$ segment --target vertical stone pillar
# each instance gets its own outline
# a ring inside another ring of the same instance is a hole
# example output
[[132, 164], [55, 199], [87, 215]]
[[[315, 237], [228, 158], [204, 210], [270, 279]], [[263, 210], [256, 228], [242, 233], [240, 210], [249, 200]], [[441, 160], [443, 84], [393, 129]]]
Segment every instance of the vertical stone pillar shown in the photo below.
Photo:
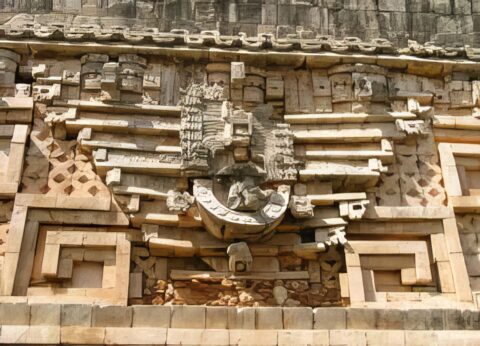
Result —
[[15, 75], [17, 68], [18, 64], [20, 61], [20, 55], [12, 51], [4, 49], [0, 49], [0, 97], [15, 97]]
[[141, 103], [143, 94], [143, 83], [145, 71], [147, 64], [146, 59], [134, 54], [124, 54], [119, 56], [119, 85], [117, 86], [121, 93], [121, 101], [128, 103]]
[[104, 64], [109, 61], [108, 55], [100, 54], [89, 54], [82, 56], [81, 61], [82, 64], [81, 69], [81, 99], [88, 100], [92, 97], [99, 97], [101, 92], [101, 83], [103, 68]]
[[228, 21], [232, 23], [233, 21], [233, 23], [237, 22], [237, 4], [234, 2], [230, 2], [228, 12]]

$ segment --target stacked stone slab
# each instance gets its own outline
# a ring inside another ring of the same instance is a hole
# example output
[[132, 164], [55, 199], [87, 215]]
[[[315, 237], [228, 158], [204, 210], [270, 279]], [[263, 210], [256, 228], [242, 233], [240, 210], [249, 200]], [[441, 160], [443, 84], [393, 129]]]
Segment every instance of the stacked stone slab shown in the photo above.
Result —
[[[303, 345], [378, 344], [411, 345], [421, 342], [434, 343], [476, 343], [479, 339], [477, 312], [465, 310], [396, 310], [386, 311], [375, 309], [325, 309], [291, 308], [270, 310], [266, 308], [247, 308], [243, 309], [212, 307], [165, 307], [153, 306], [111, 307], [89, 306], [78, 304], [57, 305], [53, 304], [38, 304], [9, 303], [1, 305], [0, 314], [2, 326], [1, 342], [7, 344], [53, 344], [100, 345], [105, 344], [170, 345], [186, 344], [191, 345]], [[14, 314], [15, 318], [6, 318], [6, 314]]]

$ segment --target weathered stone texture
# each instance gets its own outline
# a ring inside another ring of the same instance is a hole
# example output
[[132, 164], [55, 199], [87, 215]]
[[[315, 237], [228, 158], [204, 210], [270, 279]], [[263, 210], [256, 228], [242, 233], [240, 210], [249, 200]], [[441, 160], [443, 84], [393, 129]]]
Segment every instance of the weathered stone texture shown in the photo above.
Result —
[[27, 13], [40, 16], [42, 22], [48, 22], [46, 14], [53, 15], [69, 24], [82, 22], [95, 23], [94, 17], [109, 17], [104, 19], [105, 24], [157, 27], [167, 31], [171, 29], [185, 28], [191, 31], [220, 29], [223, 34], [233, 34], [244, 32], [252, 36], [262, 32], [277, 33], [295, 32], [296, 25], [311, 29], [320, 34], [339, 37], [354, 36], [366, 40], [382, 37], [402, 46], [406, 46], [408, 38], [423, 42], [433, 41], [439, 44], [478, 44], [478, 30], [472, 30], [472, 24], [476, 19], [476, 14], [480, 13], [480, 7], [476, 1], [464, 0], [402, 0], [396, 1], [382, 0], [343, 1], [339, 0], [291, 1], [276, 0], [263, 3], [258, 2], [238, 3], [234, 1], [192, 1], [176, 0], [171, 1], [87, 1], [80, 3], [73, 1], [45, 1], [5, 1], [0, 6], [3, 21], [7, 21], [14, 13]]
[[480, 324], [480, 93], [479, 68], [480, 6], [469, 0], [307, 0], [229, 1], [206, 0], [120, 1], [0, 1], [0, 193], [0, 344], [24, 344], [313, 345], [382, 345], [427, 344], [478, 343]]

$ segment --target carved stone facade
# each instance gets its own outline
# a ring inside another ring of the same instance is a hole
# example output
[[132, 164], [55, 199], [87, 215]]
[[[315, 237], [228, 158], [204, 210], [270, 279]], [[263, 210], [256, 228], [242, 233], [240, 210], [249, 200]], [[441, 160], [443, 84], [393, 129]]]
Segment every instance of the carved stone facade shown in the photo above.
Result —
[[[233, 0], [86, 0], [82, 1], [64, 0], [37, 1], [5, 0], [0, 3], [0, 20], [13, 26], [17, 23], [24, 23], [35, 16], [42, 35], [49, 35], [49, 30], [45, 26], [61, 29], [65, 27], [77, 26], [72, 35], [96, 30], [102, 26], [112, 27], [112, 35], [117, 35], [125, 28], [131, 28], [136, 33], [142, 32], [142, 28], [148, 27], [152, 33], [159, 28], [164, 31], [180, 28], [196, 33], [205, 30], [217, 30], [226, 35], [235, 35], [242, 31], [251, 37], [263, 33], [273, 34], [283, 38], [296, 33], [300, 26], [300, 37], [309, 38], [313, 35], [328, 35], [341, 39], [354, 36], [367, 41], [381, 37], [389, 40], [398, 46], [406, 46], [409, 39], [423, 43], [432, 42], [438, 45], [455, 47], [458, 43], [472, 45], [479, 44], [478, 29], [480, 6], [475, 0], [360, 0], [249, 0], [245, 1]], [[12, 22], [12, 17], [20, 12], [21, 16]]]
[[[465, 343], [480, 343], [480, 331], [463, 334], [465, 329], [480, 329], [480, 246], [480, 78], [475, 47], [451, 48], [410, 42], [407, 49], [381, 39], [368, 42], [346, 37], [337, 40], [319, 35], [316, 29], [282, 27], [286, 5], [293, 15], [324, 7], [329, 13], [339, 1], [248, 2], [184, 1], [61, 1], [45, 2], [0, 1], [2, 13], [25, 11], [43, 15], [19, 14], [0, 29], [0, 300], [0, 344], [233, 344], [273, 345], [306, 344], [428, 344], [451, 343], [461, 337]], [[352, 10], [409, 13], [401, 2], [380, 1], [352, 6]], [[260, 20], [251, 31], [271, 25], [277, 34], [224, 36], [250, 22]], [[178, 23], [203, 33], [148, 31], [146, 25], [158, 25], [163, 15], [162, 29]], [[53, 12], [71, 13], [70, 20], [88, 23], [61, 26], [52, 21], [39, 24]], [[460, 1], [434, 2], [422, 12], [459, 11]], [[144, 27], [115, 27], [113, 17], [119, 14]], [[93, 15], [98, 17], [112, 25], [89, 25]], [[467, 0], [463, 18], [478, 10]], [[420, 5], [410, 1], [411, 12]]]

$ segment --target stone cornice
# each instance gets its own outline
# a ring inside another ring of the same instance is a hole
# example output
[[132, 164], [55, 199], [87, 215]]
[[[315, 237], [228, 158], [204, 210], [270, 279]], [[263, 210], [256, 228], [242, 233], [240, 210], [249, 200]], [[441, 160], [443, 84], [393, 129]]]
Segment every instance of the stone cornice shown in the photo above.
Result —
[[70, 42], [43, 41], [36, 39], [22, 39], [16, 40], [0, 39], [0, 46], [20, 54], [38, 57], [45, 57], [53, 54], [59, 57], [78, 57], [86, 53], [107, 54], [111, 56], [116, 56], [120, 54], [138, 54], [144, 56], [155, 56], [170, 59], [178, 59], [187, 61], [208, 62], [242, 61], [248, 64], [258, 66], [278, 66], [299, 68], [304, 65], [312, 69], [328, 68], [337, 64], [375, 64], [386, 67], [406, 71], [407, 73], [429, 77], [445, 76], [453, 72], [471, 72], [476, 73], [480, 71], [480, 63], [463, 58], [443, 58], [419, 57], [407, 55], [395, 55], [351, 53], [316, 52], [316, 53], [299, 51], [283, 52], [265, 50], [259, 51], [251, 51], [243, 49], [230, 49], [210, 47], [203, 47], [191, 48], [184, 46], [163, 47], [148, 45], [135, 45], [122, 43]]
[[415, 41], [408, 41], [408, 47], [403, 48], [397, 47], [387, 39], [380, 38], [364, 41], [357, 37], [345, 37], [339, 40], [327, 35], [316, 35], [312, 32], [307, 31], [289, 35], [285, 38], [276, 38], [274, 34], [260, 33], [255, 37], [250, 37], [241, 31], [238, 35], [221, 35], [218, 31], [212, 30], [201, 31], [198, 35], [183, 29], [175, 29], [168, 32], [161, 32], [156, 28], [146, 28], [139, 30], [133, 30], [122, 26], [102, 27], [94, 24], [65, 27], [61, 24], [53, 24], [46, 26], [35, 23], [29, 23], [19, 27], [13, 27], [6, 25], [0, 25], [0, 38], [13, 41], [38, 40], [57, 44], [58, 42], [71, 43], [125, 44], [135, 46], [158, 47], [184, 47], [198, 49], [213, 48], [227, 49], [233, 51], [244, 50], [252, 52], [299, 52], [310, 53], [329, 52], [341, 54], [350, 53], [358, 53], [368, 55], [404, 55], [433, 58], [464, 58], [476, 61], [480, 60], [480, 49], [473, 48], [467, 45], [458, 47], [448, 47], [438, 46], [431, 42], [420, 44]]

